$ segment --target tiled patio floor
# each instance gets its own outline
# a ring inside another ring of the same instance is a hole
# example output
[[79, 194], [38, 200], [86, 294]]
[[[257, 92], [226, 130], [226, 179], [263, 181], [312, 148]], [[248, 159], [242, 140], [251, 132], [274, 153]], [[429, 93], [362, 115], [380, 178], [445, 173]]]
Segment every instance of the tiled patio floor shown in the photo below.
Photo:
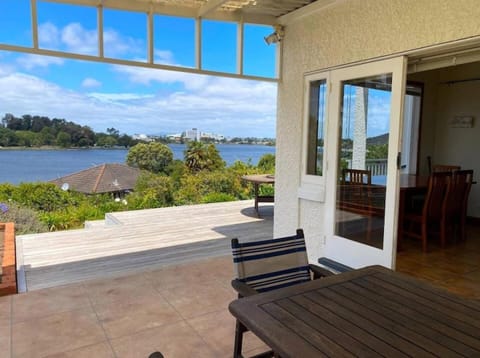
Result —
[[[230, 357], [232, 353], [235, 323], [226, 306], [237, 297], [230, 284], [234, 272], [230, 254], [207, 259], [200, 259], [184, 264], [112, 278], [99, 279], [66, 286], [61, 286], [0, 298], [0, 358], [23, 357], [85, 357], [92, 358], [113, 357], [144, 358], [154, 351], [159, 350], [168, 358], [187, 357]], [[450, 245], [444, 250], [433, 242], [428, 253], [422, 253], [419, 242], [406, 243], [405, 249], [398, 253], [397, 270], [429, 281], [456, 293], [480, 299], [480, 228], [469, 228], [468, 241]], [[268, 349], [255, 336], [248, 336], [244, 346], [247, 353], [251, 355]]]
[[[167, 357], [230, 357], [232, 353], [235, 321], [228, 311], [227, 306], [237, 296], [229, 284], [234, 273], [230, 255], [123, 277], [104, 279], [46, 289], [0, 298], [0, 357], [86, 357], [91, 358], [114, 357], [146, 357], [155, 350], [159, 350]], [[262, 342], [253, 336], [248, 336], [244, 346], [246, 351], [253, 355], [266, 349]]]

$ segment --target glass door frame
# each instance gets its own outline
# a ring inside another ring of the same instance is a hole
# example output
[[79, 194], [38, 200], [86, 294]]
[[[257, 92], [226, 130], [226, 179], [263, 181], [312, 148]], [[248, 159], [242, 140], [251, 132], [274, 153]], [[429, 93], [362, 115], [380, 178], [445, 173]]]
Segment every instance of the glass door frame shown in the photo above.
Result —
[[[406, 55], [393, 58], [337, 69], [330, 71], [330, 89], [328, 99], [328, 116], [327, 137], [329, 138], [327, 152], [326, 194], [325, 201], [325, 230], [326, 234], [325, 247], [325, 256], [355, 268], [376, 264], [394, 269], [396, 260], [399, 193], [399, 172], [397, 160], [401, 147], [405, 88], [406, 84], [407, 62]], [[383, 74], [392, 74], [392, 90], [391, 97], [389, 142], [385, 210], [385, 220], [383, 249], [376, 248], [335, 235], [336, 205], [338, 169], [337, 163], [338, 159], [339, 132], [342, 119], [342, 85], [344, 81]]]

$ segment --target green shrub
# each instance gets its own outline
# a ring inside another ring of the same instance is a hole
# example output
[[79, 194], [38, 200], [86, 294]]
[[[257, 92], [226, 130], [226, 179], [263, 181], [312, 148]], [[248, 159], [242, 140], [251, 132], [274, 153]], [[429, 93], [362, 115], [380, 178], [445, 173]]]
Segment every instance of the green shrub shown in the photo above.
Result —
[[141, 143], [137, 144], [130, 149], [127, 155], [126, 161], [128, 165], [144, 170], [147, 170], [156, 173], [164, 172], [173, 160], [173, 152], [168, 146], [157, 142], [153, 142], [151, 143]]
[[235, 197], [229, 194], [212, 192], [204, 196], [201, 200], [202, 203], [211, 203], [224, 202], [235, 201], [236, 199]]
[[173, 205], [173, 187], [171, 178], [167, 176], [155, 174], [147, 172], [142, 172], [137, 181], [134, 192], [130, 194], [125, 198], [128, 204], [128, 209], [143, 209], [161, 207]]
[[80, 226], [79, 222], [73, 218], [69, 212], [65, 211], [58, 211], [56, 212], [45, 212], [40, 215], [42, 222], [47, 226], [49, 231], [54, 231], [65, 230], [75, 228], [79, 228]]
[[46, 225], [40, 221], [37, 213], [33, 210], [29, 208], [19, 206], [18, 204], [12, 203], [5, 204], [1, 204], [0, 217], [0, 222], [15, 222], [15, 230], [17, 235], [27, 234], [32, 233], [36, 233], [48, 231], [48, 229]]
[[275, 171], [275, 155], [273, 154], [264, 154], [259, 160], [259, 161], [257, 165], [258, 169], [263, 173], [268, 173], [273, 174]]
[[64, 209], [68, 207], [77, 205], [81, 199], [78, 193], [63, 191], [55, 185], [51, 183], [22, 183], [16, 187], [11, 194], [11, 200], [19, 204], [36, 210], [49, 212]]

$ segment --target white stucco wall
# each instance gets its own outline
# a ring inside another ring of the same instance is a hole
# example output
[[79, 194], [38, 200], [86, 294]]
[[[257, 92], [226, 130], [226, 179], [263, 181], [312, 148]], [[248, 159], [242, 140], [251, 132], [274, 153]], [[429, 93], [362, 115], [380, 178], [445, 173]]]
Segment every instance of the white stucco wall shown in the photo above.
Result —
[[276, 187], [274, 237], [292, 234], [298, 226], [305, 229], [310, 258], [314, 260], [322, 255], [324, 228], [323, 214], [324, 208], [322, 203], [298, 198], [301, 172], [304, 74], [334, 66], [424, 47], [432, 45], [480, 35], [480, 7], [477, 0], [346, 0], [287, 25], [283, 51], [282, 80], [279, 84], [278, 101]]

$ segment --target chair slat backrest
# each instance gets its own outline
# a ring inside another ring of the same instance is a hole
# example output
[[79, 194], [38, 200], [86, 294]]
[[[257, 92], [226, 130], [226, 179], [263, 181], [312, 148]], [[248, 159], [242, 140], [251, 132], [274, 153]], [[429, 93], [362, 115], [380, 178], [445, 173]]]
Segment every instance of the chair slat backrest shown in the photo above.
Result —
[[268, 291], [304, 282], [310, 281], [310, 274], [303, 231], [299, 228], [296, 235], [277, 239], [241, 243], [236, 239], [232, 239], [232, 245], [233, 261], [237, 274], [237, 278], [259, 292]]
[[371, 171], [369, 170], [353, 169], [343, 169], [342, 172], [342, 182], [345, 184], [366, 184], [371, 185]]
[[438, 164], [433, 166], [433, 172], [453, 172], [457, 171], [461, 169], [461, 167], [457, 165], [446, 165]]
[[473, 170], [459, 170], [454, 172], [452, 178], [451, 187], [447, 196], [445, 203], [445, 211], [446, 215], [450, 215], [457, 216], [461, 215], [462, 211], [468, 200], [468, 196], [470, 191], [473, 179]]
[[431, 218], [440, 219], [442, 214], [443, 207], [445, 198], [447, 197], [450, 186], [452, 176], [452, 172], [435, 172], [430, 175], [428, 189], [423, 210], [423, 216], [426, 218]]

